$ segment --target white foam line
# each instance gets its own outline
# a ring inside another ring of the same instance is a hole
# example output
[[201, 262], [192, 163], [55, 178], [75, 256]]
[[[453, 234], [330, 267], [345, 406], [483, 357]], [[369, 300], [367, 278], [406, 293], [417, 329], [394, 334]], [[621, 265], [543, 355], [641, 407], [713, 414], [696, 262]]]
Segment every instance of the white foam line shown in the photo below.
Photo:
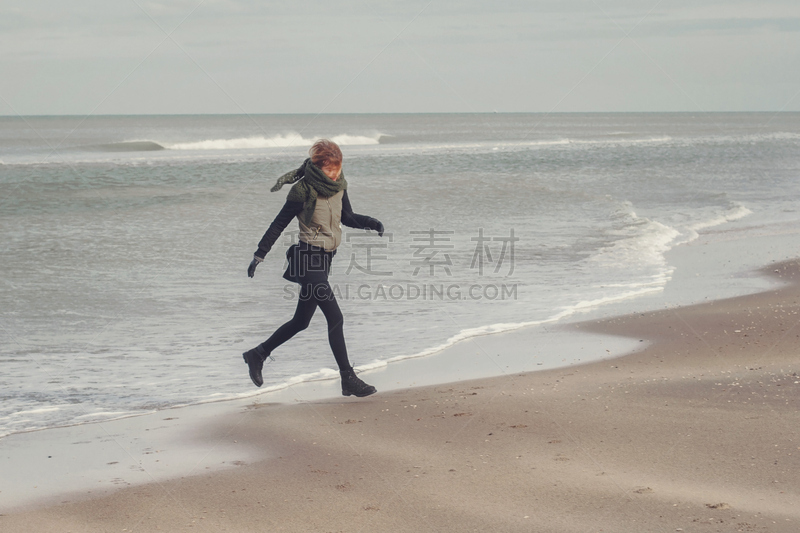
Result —
[[707, 221], [703, 221], [689, 226], [689, 229], [696, 231], [724, 224], [733, 221], [741, 219], [746, 217], [753, 213], [749, 208], [738, 202], [732, 202], [732, 207], [729, 212]]
[[49, 412], [58, 411], [62, 408], [55, 406], [52, 407], [47, 407], [41, 408], [22, 411], [18, 411], [11, 414], [10, 416], [19, 416], [31, 414], [37, 414]]
[[600, 306], [639, 297], [646, 294], [662, 292], [664, 288], [663, 284], [656, 287], [648, 287], [623, 293], [615, 296], [580, 302], [572, 306], [565, 308], [547, 319], [514, 323], [500, 323], [474, 328], [466, 329], [449, 338], [442, 344], [413, 354], [396, 356], [386, 360], [376, 360], [370, 364], [360, 365], [356, 369], [363, 371], [382, 367], [394, 362], [410, 359], [429, 356], [440, 352], [462, 341], [476, 337], [500, 333], [504, 333], [524, 328], [557, 322], [575, 314], [587, 312]]
[[729, 211], [711, 219], [699, 222], [692, 225], [688, 226], [689, 235], [685, 241], [680, 244], [691, 242], [699, 238], [699, 231], [744, 218], [754, 212], [742, 204], [734, 201], [731, 204]]
[[[218, 150], [268, 148], [303, 147], [312, 145], [318, 137], [305, 138], [294, 132], [268, 137], [260, 136], [226, 139], [211, 139], [191, 142], [164, 144], [165, 148], [172, 150]], [[378, 145], [382, 134], [377, 133], [370, 136], [345, 134], [331, 136], [330, 139], [342, 146]]]

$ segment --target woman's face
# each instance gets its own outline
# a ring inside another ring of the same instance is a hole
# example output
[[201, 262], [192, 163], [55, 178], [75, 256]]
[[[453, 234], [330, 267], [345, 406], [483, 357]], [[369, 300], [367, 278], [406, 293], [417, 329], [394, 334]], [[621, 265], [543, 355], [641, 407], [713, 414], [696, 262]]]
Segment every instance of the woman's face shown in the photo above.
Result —
[[334, 164], [330, 164], [323, 167], [322, 170], [332, 181], [337, 181], [341, 174], [342, 167], [340, 163], [339, 165]]

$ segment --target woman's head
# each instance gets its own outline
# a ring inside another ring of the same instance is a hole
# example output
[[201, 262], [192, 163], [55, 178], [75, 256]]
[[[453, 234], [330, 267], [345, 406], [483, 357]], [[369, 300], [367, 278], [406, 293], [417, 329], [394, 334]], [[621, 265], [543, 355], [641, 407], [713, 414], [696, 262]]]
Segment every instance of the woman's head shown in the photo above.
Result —
[[333, 141], [326, 139], [320, 139], [313, 144], [309, 151], [311, 162], [318, 168], [322, 170], [330, 178], [334, 180], [338, 179], [341, 171], [343, 157], [339, 146]]

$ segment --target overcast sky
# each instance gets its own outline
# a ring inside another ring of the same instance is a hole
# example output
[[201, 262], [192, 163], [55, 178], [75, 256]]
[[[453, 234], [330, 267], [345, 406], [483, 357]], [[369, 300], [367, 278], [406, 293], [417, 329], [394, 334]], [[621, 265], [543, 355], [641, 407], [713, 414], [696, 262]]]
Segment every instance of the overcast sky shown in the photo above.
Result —
[[2, 0], [0, 7], [0, 114], [105, 114], [411, 112], [728, 111], [800, 111], [800, 1], [796, 0], [603, 0], [451, 1], [445, 0], [357, 1], [283, 0], [279, 2], [234, 0]]

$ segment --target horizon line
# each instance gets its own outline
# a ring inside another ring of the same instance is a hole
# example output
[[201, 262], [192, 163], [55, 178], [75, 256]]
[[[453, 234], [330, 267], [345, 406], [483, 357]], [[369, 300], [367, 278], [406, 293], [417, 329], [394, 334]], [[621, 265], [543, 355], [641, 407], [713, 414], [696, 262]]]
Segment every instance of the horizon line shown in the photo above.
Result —
[[321, 116], [361, 115], [501, 115], [526, 115], [609, 114], [751, 114], [762, 113], [783, 114], [800, 113], [800, 110], [754, 110], [720, 111], [715, 111], [549, 111], [494, 111], [472, 112], [441, 111], [427, 112], [344, 112], [326, 113], [304, 112], [258, 113], [117, 113], [95, 114], [0, 114], [0, 118], [16, 118], [79, 117], [87, 118], [94, 117], [123, 117], [127, 116], [148, 117], [174, 117], [207, 116]]

